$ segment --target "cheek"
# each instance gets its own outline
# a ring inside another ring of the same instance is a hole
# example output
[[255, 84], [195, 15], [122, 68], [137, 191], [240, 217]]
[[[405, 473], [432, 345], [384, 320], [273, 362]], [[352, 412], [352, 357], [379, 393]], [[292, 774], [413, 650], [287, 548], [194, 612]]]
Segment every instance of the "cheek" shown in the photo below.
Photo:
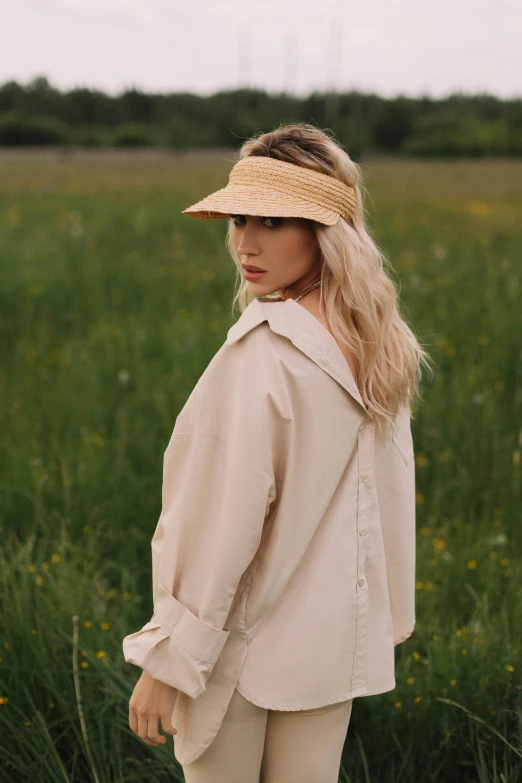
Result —
[[284, 258], [287, 263], [296, 265], [306, 266], [315, 253], [313, 240], [308, 235], [301, 232], [289, 232], [287, 235], [281, 234], [277, 247], [277, 251], [280, 256]]
[[286, 258], [291, 259], [301, 256], [303, 246], [302, 239], [297, 235], [292, 232], [281, 232], [278, 234], [274, 234], [271, 238], [271, 246], [273, 251]]

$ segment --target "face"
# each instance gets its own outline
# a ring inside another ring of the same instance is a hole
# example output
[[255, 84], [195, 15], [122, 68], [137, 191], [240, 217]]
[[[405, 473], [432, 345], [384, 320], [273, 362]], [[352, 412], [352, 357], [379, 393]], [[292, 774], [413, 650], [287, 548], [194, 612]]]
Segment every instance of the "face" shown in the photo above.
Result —
[[319, 277], [321, 268], [320, 257], [320, 250], [311, 221], [301, 218], [262, 217], [246, 215], [234, 215], [231, 219], [234, 224], [234, 245], [242, 265], [247, 266], [251, 265], [264, 270], [263, 274], [250, 279], [247, 271], [243, 269], [252, 292], [257, 296], [278, 293], [292, 285], [292, 290], [299, 291]]

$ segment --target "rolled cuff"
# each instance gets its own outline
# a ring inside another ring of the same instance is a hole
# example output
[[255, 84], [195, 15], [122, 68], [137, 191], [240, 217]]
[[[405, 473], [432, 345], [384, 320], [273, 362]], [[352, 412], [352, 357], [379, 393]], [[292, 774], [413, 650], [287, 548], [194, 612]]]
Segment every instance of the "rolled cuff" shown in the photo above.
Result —
[[153, 618], [141, 629], [123, 639], [123, 652], [125, 660], [140, 667], [152, 677], [169, 685], [196, 699], [206, 688], [206, 683], [229, 635], [231, 630], [220, 630], [201, 620], [171, 594], [163, 585], [159, 585], [157, 602], [155, 602]]

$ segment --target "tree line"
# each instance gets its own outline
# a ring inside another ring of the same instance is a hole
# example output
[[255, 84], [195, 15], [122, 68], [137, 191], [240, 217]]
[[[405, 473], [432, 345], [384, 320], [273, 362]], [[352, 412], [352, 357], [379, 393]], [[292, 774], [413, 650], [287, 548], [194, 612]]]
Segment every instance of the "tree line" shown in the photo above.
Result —
[[440, 99], [401, 96], [389, 99], [361, 92], [314, 92], [303, 98], [284, 92], [276, 94], [257, 89], [240, 89], [221, 91], [206, 97], [190, 93], [148, 93], [132, 88], [112, 97], [99, 90], [81, 87], [62, 92], [50, 84], [46, 77], [37, 77], [25, 85], [11, 80], [0, 86], [0, 147], [53, 146], [122, 147], [164, 147], [176, 150], [223, 147], [237, 148], [243, 140], [258, 132], [270, 130], [286, 122], [308, 122], [331, 130], [355, 160], [370, 152], [419, 157], [479, 157], [492, 156], [517, 157], [522, 155], [522, 98], [506, 100], [487, 94], [455, 93]]

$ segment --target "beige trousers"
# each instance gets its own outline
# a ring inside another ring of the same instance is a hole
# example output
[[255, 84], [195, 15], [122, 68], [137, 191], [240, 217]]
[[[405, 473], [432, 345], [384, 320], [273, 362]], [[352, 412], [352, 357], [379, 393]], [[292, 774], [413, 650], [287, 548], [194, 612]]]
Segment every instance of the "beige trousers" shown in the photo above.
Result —
[[279, 711], [262, 708], [250, 702], [235, 690], [221, 726], [210, 746], [194, 761], [182, 767], [186, 783], [338, 783], [342, 751], [351, 715], [353, 699], [314, 709], [293, 711]]

